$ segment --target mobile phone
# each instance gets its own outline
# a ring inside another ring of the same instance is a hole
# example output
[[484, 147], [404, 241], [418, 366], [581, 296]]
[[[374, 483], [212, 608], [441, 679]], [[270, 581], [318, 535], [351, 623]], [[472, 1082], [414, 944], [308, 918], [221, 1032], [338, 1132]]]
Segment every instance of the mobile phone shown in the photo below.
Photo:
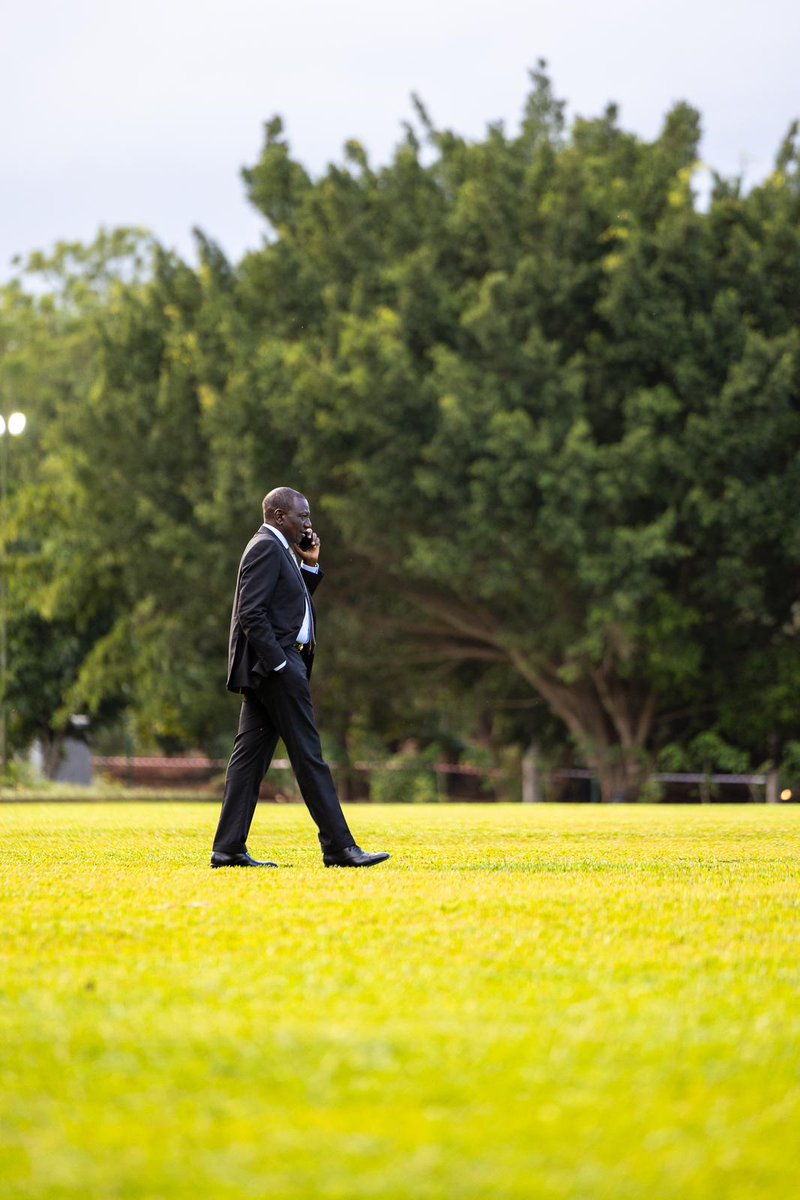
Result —
[[298, 542], [298, 547], [302, 550], [308, 550], [312, 549], [314, 544], [312, 531], [306, 531]]

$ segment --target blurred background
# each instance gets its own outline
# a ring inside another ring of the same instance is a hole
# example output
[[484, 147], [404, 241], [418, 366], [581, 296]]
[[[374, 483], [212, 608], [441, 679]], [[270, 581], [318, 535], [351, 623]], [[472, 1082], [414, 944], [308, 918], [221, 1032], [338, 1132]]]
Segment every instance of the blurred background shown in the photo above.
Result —
[[[216, 798], [238, 711], [224, 687], [229, 610], [238, 560], [270, 488], [287, 483], [308, 495], [328, 577], [319, 594], [321, 640], [314, 679], [321, 726], [346, 799], [790, 800], [800, 779], [800, 183], [794, 53], [800, 22], [796, 6], [668, 4], [422, 5], [201, 3], [61, 6], [39, 0], [8, 16], [0, 60], [4, 156], [0, 211], [0, 770], [9, 789], [53, 778], [203, 788]], [[293, 800], [290, 772], [278, 768], [264, 794]]]

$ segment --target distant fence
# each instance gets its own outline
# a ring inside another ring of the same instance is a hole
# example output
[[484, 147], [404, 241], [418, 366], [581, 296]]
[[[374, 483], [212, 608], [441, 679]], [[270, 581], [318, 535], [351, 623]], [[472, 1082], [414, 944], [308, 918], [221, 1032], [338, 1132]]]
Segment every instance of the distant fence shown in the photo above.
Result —
[[[655, 785], [660, 801], [670, 803], [708, 803], [716, 801], [751, 803], [771, 803], [795, 799], [796, 789], [787, 788], [781, 791], [778, 772], [757, 774], [713, 773], [652, 773], [646, 782]], [[576, 769], [553, 770], [545, 779], [544, 785], [549, 798], [577, 801], [599, 801], [599, 785], [596, 777], [589, 769]], [[537, 800], [539, 796], [528, 797]]]
[[[95, 756], [93, 760], [95, 771], [110, 779], [131, 787], [185, 788], [190, 787], [216, 792], [228, 761], [201, 756]], [[435, 793], [430, 799], [496, 800], [498, 788], [502, 791], [509, 773], [499, 769], [483, 768], [469, 764], [441, 763], [408, 765], [402, 762], [377, 763], [360, 761], [353, 764], [348, 773], [351, 786], [355, 780], [355, 793], [350, 799], [369, 799], [371, 779], [378, 773], [385, 772], [401, 776], [406, 773], [432, 775], [435, 782]], [[262, 798], [291, 800], [300, 798], [289, 760], [285, 758], [274, 758], [261, 790]], [[344, 771], [337, 764], [331, 763], [331, 768], [341, 784]]]
[[103, 756], [93, 755], [93, 764], [95, 771], [115, 781], [132, 786], [180, 787], [209, 785], [226, 768], [225, 760], [215, 760], [201, 755], [189, 756]]
[[[470, 764], [446, 763], [421, 764], [418, 759], [408, 765], [401, 760], [385, 763], [357, 762], [348, 770], [348, 787], [344, 789], [350, 799], [370, 800], [373, 778], [383, 773], [390, 773], [397, 779], [404, 775], [433, 779], [433, 792], [424, 798], [443, 800], [492, 801], [502, 798], [512, 798], [535, 803], [546, 799], [567, 802], [599, 802], [600, 796], [598, 780], [590, 770], [578, 768], [541, 771], [523, 757], [521, 779], [500, 768], [486, 768]], [[188, 756], [93, 756], [94, 771], [130, 787], [184, 788], [194, 787], [216, 796], [227, 761], [198, 755]], [[777, 772], [754, 774], [655, 773], [649, 777], [665, 802], [690, 803], [719, 801], [751, 803], [794, 800], [798, 793], [788, 788], [781, 793]], [[289, 801], [300, 798], [288, 759], [276, 758], [262, 787], [262, 798]], [[331, 765], [341, 784], [344, 780], [341, 768]]]

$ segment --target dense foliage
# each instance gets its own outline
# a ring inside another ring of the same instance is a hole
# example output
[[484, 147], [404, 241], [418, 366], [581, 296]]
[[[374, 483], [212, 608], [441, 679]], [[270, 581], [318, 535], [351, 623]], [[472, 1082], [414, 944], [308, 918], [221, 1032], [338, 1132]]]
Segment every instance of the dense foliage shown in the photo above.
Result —
[[317, 180], [292, 158], [279, 119], [268, 123], [262, 156], [244, 175], [249, 197], [268, 222], [264, 246], [233, 265], [200, 233], [194, 269], [139, 234], [120, 232], [30, 263], [37, 287], [10, 286], [2, 295], [3, 393], [29, 405], [32, 434], [13, 467], [17, 484], [5, 531], [14, 551], [11, 695], [17, 741], [56, 727], [79, 705], [106, 722], [128, 710], [146, 740], [219, 747], [232, 722], [221, 688], [230, 591], [241, 546], [258, 521], [259, 499], [271, 485], [290, 482], [310, 497], [332, 573], [323, 600], [326, 656], [319, 674], [320, 696], [340, 758], [411, 735], [457, 747], [471, 741], [571, 745], [601, 778], [604, 797], [634, 793], [652, 762], [756, 765], [796, 754], [800, 540], [800, 162], [792, 128], [769, 178], [751, 190], [716, 176], [706, 203], [696, 198], [699, 115], [679, 103], [652, 144], [619, 129], [615, 110], [571, 125], [540, 68], [516, 133], [495, 124], [477, 144], [435, 128], [422, 107], [389, 165], [374, 168], [357, 142]]

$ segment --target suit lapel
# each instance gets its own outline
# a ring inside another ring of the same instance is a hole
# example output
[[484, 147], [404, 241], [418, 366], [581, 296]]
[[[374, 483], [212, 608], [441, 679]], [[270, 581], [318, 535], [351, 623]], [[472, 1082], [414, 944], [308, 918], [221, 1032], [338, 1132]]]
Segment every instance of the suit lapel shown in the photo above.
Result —
[[292, 550], [281, 541], [268, 526], [265, 526], [266, 531], [279, 545], [285, 554], [290, 560], [294, 568], [295, 572], [299, 577], [304, 593], [304, 598], [305, 602], [308, 606], [310, 622], [310, 639], [312, 647], [316, 645], [315, 630], [315, 612], [313, 602], [302, 571]]
[[290, 548], [286, 545], [281, 540], [270, 527], [264, 526], [266, 533], [277, 543], [284, 554], [289, 560], [302, 580], [302, 573], [294, 555]]
[[269, 527], [265, 527], [267, 533], [277, 542], [279, 546], [291, 563], [295, 572], [299, 577], [306, 595], [310, 598], [303, 573], [292, 550], [281, 541]]

